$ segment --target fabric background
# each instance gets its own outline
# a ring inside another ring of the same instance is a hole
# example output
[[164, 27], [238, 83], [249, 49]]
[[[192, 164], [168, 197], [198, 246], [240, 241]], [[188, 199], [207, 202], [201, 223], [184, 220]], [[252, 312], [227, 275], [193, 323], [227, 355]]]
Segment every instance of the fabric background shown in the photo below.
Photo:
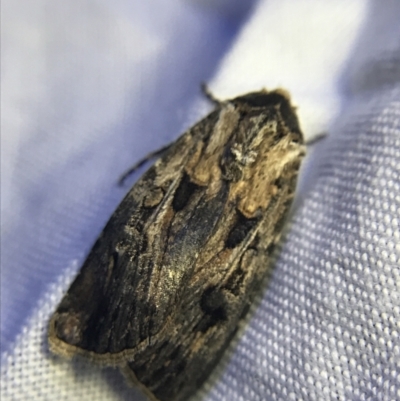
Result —
[[400, 1], [326, 0], [262, 0], [258, 2], [190, 0], [106, 1], [6, 0], [2, 2], [1, 131], [1, 400], [143, 400], [142, 396], [110, 368], [101, 370], [83, 361], [66, 361], [49, 354], [45, 335], [48, 320], [93, 243], [126, 191], [115, 185], [120, 174], [148, 152], [168, 143], [207, 112], [210, 107], [199, 92], [199, 83], [206, 80], [217, 97], [224, 98], [263, 88], [284, 87], [290, 91], [307, 138], [326, 131], [329, 135], [310, 150], [301, 177], [297, 200], [290, 227], [271, 279], [253, 315], [223, 363], [198, 397], [207, 400], [400, 400], [400, 23]]

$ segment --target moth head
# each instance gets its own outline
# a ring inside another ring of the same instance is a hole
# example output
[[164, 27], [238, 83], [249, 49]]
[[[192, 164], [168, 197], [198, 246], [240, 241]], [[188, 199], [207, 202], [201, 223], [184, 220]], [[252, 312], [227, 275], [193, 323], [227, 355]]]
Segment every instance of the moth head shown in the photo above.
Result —
[[283, 91], [278, 90], [273, 92], [262, 91], [252, 93], [236, 98], [231, 101], [240, 115], [237, 126], [232, 135], [221, 159], [221, 165], [224, 178], [228, 180], [236, 182], [247, 178], [252, 175], [258, 164], [262, 163], [262, 158], [268, 157], [268, 150], [284, 139], [286, 141], [290, 132], [291, 141], [299, 143], [303, 141], [297, 118], [291, 105], [288, 95]]
[[254, 113], [254, 109], [252, 115], [247, 115], [240, 121], [223, 154], [221, 164], [224, 178], [230, 181], [236, 182], [242, 180], [251, 175], [252, 170], [256, 169], [261, 157], [266, 157], [266, 151], [274, 141], [278, 128], [277, 118], [271, 113]]

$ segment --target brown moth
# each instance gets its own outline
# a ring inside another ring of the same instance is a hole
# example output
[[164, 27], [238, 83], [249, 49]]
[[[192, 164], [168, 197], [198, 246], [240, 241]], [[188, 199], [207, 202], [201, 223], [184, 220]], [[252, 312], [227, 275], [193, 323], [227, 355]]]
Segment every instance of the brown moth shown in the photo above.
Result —
[[153, 400], [166, 401], [184, 401], [200, 387], [220, 358], [236, 331], [269, 267], [273, 247], [280, 238], [283, 223], [293, 199], [299, 168], [305, 152], [302, 135], [295, 112], [285, 90], [268, 91], [263, 90], [218, 103], [214, 111], [186, 132], [165, 150], [163, 154], [132, 188], [108, 222], [75, 280], [59, 305], [49, 324], [49, 341], [52, 352], [69, 357], [78, 353], [104, 365], [117, 366]]

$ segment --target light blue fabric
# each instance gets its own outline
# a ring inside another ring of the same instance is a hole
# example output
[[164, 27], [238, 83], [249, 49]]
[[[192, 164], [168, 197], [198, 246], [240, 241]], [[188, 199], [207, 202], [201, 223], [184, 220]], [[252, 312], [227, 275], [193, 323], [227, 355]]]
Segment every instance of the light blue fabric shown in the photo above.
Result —
[[[261, 9], [261, 3], [246, 15], [239, 2], [219, 1], [215, 7], [204, 1], [93, 2], [80, 0], [67, 2], [12, 0], [2, 2], [3, 25], [2, 44], [2, 180], [1, 341], [2, 349], [1, 400], [48, 400], [56, 398], [62, 400], [94, 399], [98, 400], [143, 399], [112, 370], [101, 371], [82, 361], [70, 362], [48, 355], [45, 336], [47, 320], [105, 223], [125, 193], [115, 185], [120, 174], [143, 155], [167, 143], [198, 118], [205, 103], [200, 103], [199, 82], [213, 80], [216, 88], [234, 85], [243, 73], [225, 56], [237, 52]], [[204, 395], [207, 400], [251, 401], [261, 400], [400, 400], [400, 23], [400, 3], [394, 0], [365, 2], [366, 14], [349, 54], [333, 49], [339, 56], [347, 55], [334, 86], [341, 99], [333, 120], [327, 118], [328, 138], [316, 145], [302, 179], [291, 224], [272, 277], [259, 304], [227, 360], [208, 385]], [[313, 10], [314, 0], [293, 1], [293, 14], [307, 25], [307, 14], [295, 13], [300, 4]], [[294, 98], [300, 113], [303, 105], [300, 95]], [[255, 43], [253, 53], [269, 52]], [[312, 80], [304, 69], [299, 76]], [[309, 57], [319, 58], [311, 49]], [[278, 83], [292, 92], [285, 82]], [[345, 4], [334, 0], [325, 3]]]

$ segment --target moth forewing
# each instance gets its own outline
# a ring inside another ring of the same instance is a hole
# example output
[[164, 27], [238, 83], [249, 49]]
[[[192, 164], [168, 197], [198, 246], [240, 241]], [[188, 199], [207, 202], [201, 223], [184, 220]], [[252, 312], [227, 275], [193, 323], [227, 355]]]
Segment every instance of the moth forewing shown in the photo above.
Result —
[[185, 400], [196, 391], [212, 370], [235, 332], [260, 283], [268, 271], [273, 247], [278, 240], [294, 195], [299, 166], [304, 155], [303, 137], [293, 108], [286, 92], [279, 90], [269, 92], [262, 90], [219, 103], [214, 111], [180, 137], [134, 186], [112, 216], [93, 248], [77, 277], [58, 307], [50, 322], [49, 339], [51, 350], [62, 355], [82, 354], [102, 364], [118, 366], [154, 400], [167, 401]]

